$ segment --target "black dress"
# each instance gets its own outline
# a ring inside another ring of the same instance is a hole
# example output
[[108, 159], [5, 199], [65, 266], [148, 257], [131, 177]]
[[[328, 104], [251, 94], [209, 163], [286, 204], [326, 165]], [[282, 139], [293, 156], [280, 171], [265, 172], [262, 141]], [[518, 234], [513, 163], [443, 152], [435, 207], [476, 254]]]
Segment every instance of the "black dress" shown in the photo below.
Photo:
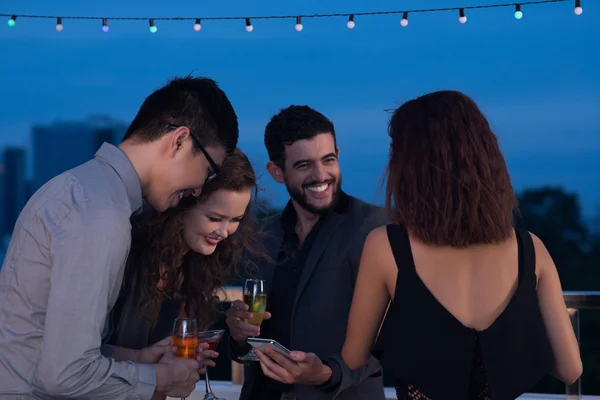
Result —
[[119, 296], [111, 312], [111, 331], [106, 343], [116, 346], [137, 350], [150, 346], [172, 334], [174, 322], [179, 316], [183, 301], [163, 299], [156, 323], [152, 324], [140, 314], [140, 306], [144, 299], [143, 287], [140, 277], [142, 267], [143, 253], [148, 251], [146, 222], [157, 214], [148, 203], [144, 202], [143, 212], [131, 218], [132, 230], [132, 243], [125, 270]]
[[144, 298], [140, 280], [137, 275], [139, 271], [135, 267], [136, 262], [128, 262], [119, 296], [111, 315], [113, 326], [113, 331], [107, 343], [116, 346], [137, 350], [147, 347], [171, 335], [175, 319], [179, 317], [182, 301], [163, 300], [156, 324], [152, 324], [140, 314], [140, 306]]
[[380, 360], [384, 370], [396, 378], [398, 400], [513, 400], [529, 390], [542, 378], [553, 370], [554, 358], [538, 304], [535, 269], [535, 252], [530, 234], [524, 230], [517, 230], [519, 261], [518, 287], [506, 308], [487, 330], [479, 331], [466, 327], [441, 305], [421, 280], [416, 272], [408, 235], [404, 227], [389, 224], [387, 232], [398, 269], [398, 277], [394, 300], [387, 314], [378, 339], [373, 350], [373, 355]]

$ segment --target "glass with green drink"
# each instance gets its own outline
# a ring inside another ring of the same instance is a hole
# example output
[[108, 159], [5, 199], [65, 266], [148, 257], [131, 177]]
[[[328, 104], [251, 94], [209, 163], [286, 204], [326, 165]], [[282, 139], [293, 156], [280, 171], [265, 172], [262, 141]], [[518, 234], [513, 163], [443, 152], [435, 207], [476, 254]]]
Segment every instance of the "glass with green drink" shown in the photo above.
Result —
[[[243, 291], [243, 301], [249, 307], [248, 312], [252, 313], [252, 318], [245, 319], [245, 322], [251, 325], [258, 326], [262, 324], [266, 309], [267, 297], [265, 290], [264, 280], [258, 279], [246, 279]], [[251, 348], [248, 354], [239, 358], [240, 360], [251, 361], [259, 361], [258, 357], [255, 354]]]
[[253, 314], [252, 318], [244, 320], [246, 323], [256, 326], [260, 326], [262, 323], [266, 309], [267, 297], [264, 288], [264, 280], [258, 279], [246, 279], [243, 292], [243, 301], [249, 307], [248, 312]]

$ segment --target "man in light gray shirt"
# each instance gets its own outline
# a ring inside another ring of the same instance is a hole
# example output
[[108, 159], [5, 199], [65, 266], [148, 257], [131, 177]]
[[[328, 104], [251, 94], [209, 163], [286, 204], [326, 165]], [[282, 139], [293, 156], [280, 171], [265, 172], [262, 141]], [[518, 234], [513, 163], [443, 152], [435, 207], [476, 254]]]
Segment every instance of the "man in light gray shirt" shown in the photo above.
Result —
[[118, 296], [131, 240], [130, 217], [141, 208], [143, 196], [158, 212], [177, 205], [183, 195], [198, 195], [205, 181], [215, 175], [226, 154], [236, 147], [238, 136], [237, 116], [223, 91], [211, 79], [186, 77], [172, 80], [145, 100], [118, 148], [105, 143], [91, 160], [52, 179], [33, 195], [18, 218], [0, 275], [0, 399], [63, 398], [98, 399], [150, 399], [156, 391], [175, 397], [188, 397], [199, 378], [200, 363], [196, 360], [175, 359], [168, 350], [163, 357], [162, 347], [171, 348], [165, 343], [138, 351], [102, 346], [102, 337], [107, 334], [107, 318]]

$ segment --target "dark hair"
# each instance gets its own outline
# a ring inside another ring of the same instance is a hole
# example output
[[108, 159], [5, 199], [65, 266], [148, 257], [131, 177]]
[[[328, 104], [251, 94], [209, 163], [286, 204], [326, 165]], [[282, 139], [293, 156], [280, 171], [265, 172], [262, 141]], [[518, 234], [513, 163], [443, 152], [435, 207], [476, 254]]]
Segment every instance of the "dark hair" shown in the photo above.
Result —
[[265, 129], [264, 141], [271, 161], [283, 169], [285, 160], [285, 146], [290, 145], [299, 140], [304, 140], [312, 138], [319, 134], [326, 133], [332, 133], [335, 145], [335, 132], [333, 123], [321, 113], [307, 106], [301, 106], [293, 105], [281, 110], [271, 118]]
[[166, 133], [169, 125], [186, 126], [202, 146], [221, 145], [229, 152], [233, 151], [237, 145], [239, 132], [237, 116], [227, 96], [213, 79], [187, 76], [170, 80], [166, 85], [152, 93], [147, 97], [124, 135], [123, 141], [129, 139], [135, 139], [144, 143], [154, 141]]
[[[140, 303], [140, 313], [154, 324], [157, 319], [163, 297], [171, 299], [179, 298], [183, 301], [187, 315], [198, 320], [199, 327], [206, 330], [213, 320], [215, 308], [215, 293], [239, 268], [243, 257], [258, 257], [262, 252], [261, 240], [255, 229], [255, 222], [251, 214], [252, 203], [256, 200], [256, 177], [252, 166], [245, 154], [237, 149], [225, 158], [221, 171], [215, 178], [204, 185], [201, 195], [197, 198], [187, 197], [175, 208], [151, 218], [144, 226], [145, 231], [141, 238], [133, 243], [137, 257], [136, 264], [142, 271], [142, 286], [145, 300]], [[236, 232], [220, 243], [212, 255], [203, 255], [189, 250], [183, 239], [183, 218], [187, 210], [203, 202], [218, 190], [241, 191], [250, 190], [254, 191], [254, 198], [245, 210], [244, 216]], [[163, 283], [161, 287], [156, 287], [161, 279]]]
[[517, 201], [503, 156], [499, 148], [496, 136], [491, 130], [488, 122], [474, 101], [462, 93], [455, 91], [438, 91], [420, 97], [405, 103], [394, 112], [389, 124], [389, 133], [391, 141], [387, 175], [386, 205], [390, 218], [395, 222], [405, 226], [412, 235], [429, 245], [445, 245], [459, 248], [477, 244], [488, 244], [500, 242], [512, 236], [514, 229], [513, 212], [517, 206]]

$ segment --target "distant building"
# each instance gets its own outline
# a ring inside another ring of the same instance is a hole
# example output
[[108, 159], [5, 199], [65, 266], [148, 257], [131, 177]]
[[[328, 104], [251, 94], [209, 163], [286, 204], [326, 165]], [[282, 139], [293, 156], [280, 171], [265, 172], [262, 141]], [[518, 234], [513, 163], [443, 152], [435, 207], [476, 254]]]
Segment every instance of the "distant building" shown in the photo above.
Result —
[[26, 183], [26, 191], [27, 195], [26, 196], [28, 199], [33, 195], [35, 191], [33, 187], [33, 182], [32, 180], [28, 180]]
[[0, 237], [0, 270], [1, 270], [9, 243], [10, 239], [10, 235], [5, 235], [2, 237]]
[[591, 233], [595, 235], [599, 235], [600, 233], [600, 205], [598, 206], [597, 207], [597, 213], [598, 214], [593, 217], [589, 218], [588, 223], [588, 227]]
[[2, 234], [10, 234], [21, 211], [28, 199], [28, 194], [26, 176], [26, 151], [22, 148], [9, 147], [4, 149], [3, 154], [3, 194], [2, 211], [3, 215]]
[[57, 122], [49, 125], [35, 125], [32, 130], [33, 156], [33, 180], [31, 189], [33, 193], [49, 180], [59, 174], [91, 159], [99, 147], [105, 142], [119, 144], [127, 128], [126, 124], [106, 116], [93, 116], [84, 121]]
[[2, 236], [4, 229], [4, 216], [5, 212], [4, 207], [4, 167], [2, 157], [2, 155], [0, 155], [0, 237]]

